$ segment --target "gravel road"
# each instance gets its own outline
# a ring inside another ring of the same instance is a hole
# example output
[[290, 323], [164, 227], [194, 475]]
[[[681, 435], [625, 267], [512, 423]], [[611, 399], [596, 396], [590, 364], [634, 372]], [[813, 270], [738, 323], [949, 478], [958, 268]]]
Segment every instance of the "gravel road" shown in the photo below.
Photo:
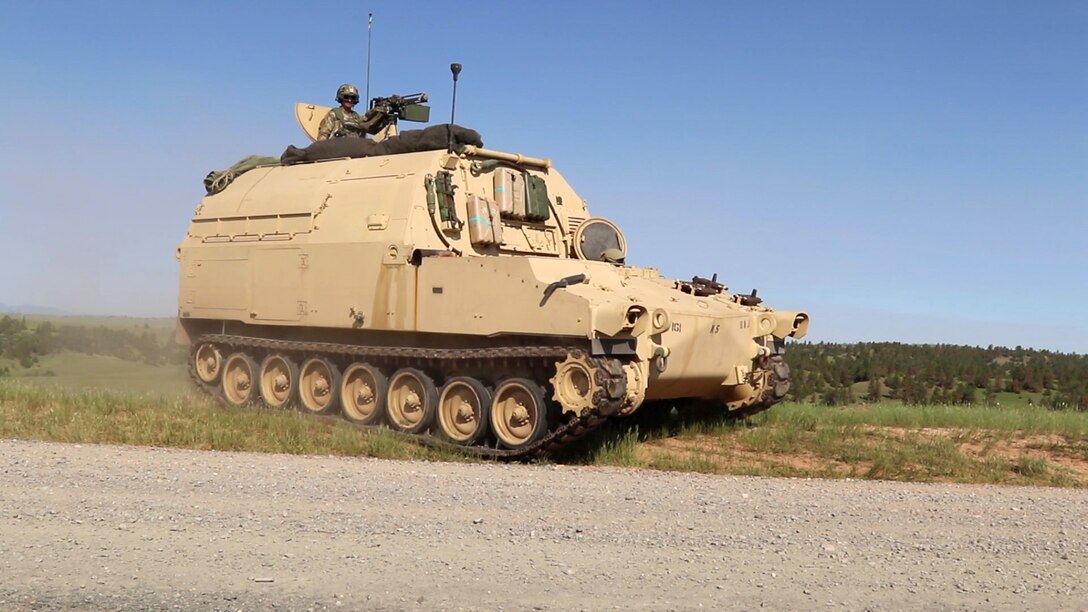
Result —
[[1058, 489], [725, 477], [562, 466], [449, 464], [0, 441], [0, 609], [366, 609], [371, 610], [770, 609], [1088, 609], [1088, 492]]

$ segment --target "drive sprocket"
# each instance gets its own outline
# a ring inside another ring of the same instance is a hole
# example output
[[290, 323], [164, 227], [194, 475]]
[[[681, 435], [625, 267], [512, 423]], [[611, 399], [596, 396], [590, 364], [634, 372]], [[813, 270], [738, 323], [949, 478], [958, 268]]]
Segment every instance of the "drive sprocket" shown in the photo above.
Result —
[[597, 369], [584, 354], [578, 352], [568, 353], [564, 361], [556, 363], [556, 374], [550, 379], [554, 390], [553, 398], [560, 404], [564, 413], [570, 412], [578, 417], [595, 406], [603, 390], [597, 379]]

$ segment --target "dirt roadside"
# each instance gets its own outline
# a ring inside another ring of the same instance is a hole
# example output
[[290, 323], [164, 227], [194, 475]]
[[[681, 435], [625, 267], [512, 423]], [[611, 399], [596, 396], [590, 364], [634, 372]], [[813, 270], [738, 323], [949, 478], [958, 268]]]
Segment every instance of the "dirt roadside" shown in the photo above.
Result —
[[418, 609], [481, 610], [841, 608], [846, 609], [1088, 609], [1088, 492], [1064, 489], [747, 478], [607, 469], [522, 465], [468, 465], [0, 441], [0, 609]]

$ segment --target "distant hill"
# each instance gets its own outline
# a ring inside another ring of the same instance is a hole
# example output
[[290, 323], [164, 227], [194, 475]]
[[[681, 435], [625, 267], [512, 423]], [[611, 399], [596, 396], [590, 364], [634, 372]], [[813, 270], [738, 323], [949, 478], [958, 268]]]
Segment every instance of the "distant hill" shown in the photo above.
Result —
[[20, 369], [32, 369], [43, 357], [67, 351], [78, 354], [112, 356], [120, 360], [142, 363], [151, 366], [185, 364], [186, 352], [173, 341], [173, 321], [169, 319], [142, 319], [115, 317], [67, 317], [48, 315], [16, 315], [0, 314], [0, 363], [0, 376], [18, 374]]
[[11, 305], [0, 303], [0, 314], [46, 315], [61, 316], [71, 314], [61, 309], [47, 306], [25, 304], [19, 305]]
[[1026, 404], [1061, 409], [1088, 410], [1088, 355], [1067, 354], [1041, 350], [992, 346], [985, 348], [948, 345], [913, 345], [887, 342], [843, 344], [801, 342], [789, 345], [785, 357], [791, 368], [793, 383], [790, 393], [793, 399], [830, 405], [842, 405], [868, 400], [896, 399], [908, 404], [1000, 404], [1011, 395]]

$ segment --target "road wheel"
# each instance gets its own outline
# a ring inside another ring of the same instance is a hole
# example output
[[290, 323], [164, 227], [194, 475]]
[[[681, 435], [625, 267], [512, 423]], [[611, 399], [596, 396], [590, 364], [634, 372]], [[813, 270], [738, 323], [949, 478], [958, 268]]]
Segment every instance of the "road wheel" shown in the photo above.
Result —
[[222, 372], [223, 360], [222, 356], [217, 347], [210, 343], [202, 343], [192, 354], [192, 368], [198, 378], [204, 383], [210, 385], [216, 385]]
[[450, 379], [443, 386], [438, 400], [437, 417], [440, 434], [452, 442], [463, 445], [475, 445], [487, 435], [489, 428], [489, 418], [492, 399], [490, 391], [479, 381], [470, 377], [461, 376]]
[[337, 406], [338, 393], [340, 388], [340, 373], [338, 368], [326, 359], [318, 358], [311, 358], [303, 363], [300, 369], [299, 380], [299, 403], [304, 411], [314, 414], [327, 414], [336, 410]]
[[369, 364], [361, 363], [354, 363], [345, 370], [341, 380], [339, 397], [342, 414], [350, 421], [364, 425], [376, 425], [382, 421], [388, 385], [386, 376], [377, 368]]
[[547, 407], [542, 389], [535, 383], [526, 379], [515, 378], [504, 381], [495, 390], [491, 410], [491, 425], [501, 445], [510, 449], [517, 449], [528, 446], [540, 439], [547, 431]]
[[248, 404], [257, 398], [257, 387], [256, 382], [258, 369], [254, 360], [248, 355], [244, 353], [233, 353], [226, 361], [223, 367], [221, 383], [224, 397], [231, 405], [240, 406]]
[[414, 434], [424, 431], [433, 422], [438, 396], [438, 391], [432, 379], [422, 372], [413, 368], [401, 368], [390, 378], [387, 396], [386, 411], [387, 421], [391, 428], [402, 432]]
[[267, 405], [274, 408], [283, 408], [293, 405], [297, 396], [299, 375], [298, 366], [291, 360], [285, 356], [278, 354], [271, 354], [262, 361], [260, 372], [260, 395]]

